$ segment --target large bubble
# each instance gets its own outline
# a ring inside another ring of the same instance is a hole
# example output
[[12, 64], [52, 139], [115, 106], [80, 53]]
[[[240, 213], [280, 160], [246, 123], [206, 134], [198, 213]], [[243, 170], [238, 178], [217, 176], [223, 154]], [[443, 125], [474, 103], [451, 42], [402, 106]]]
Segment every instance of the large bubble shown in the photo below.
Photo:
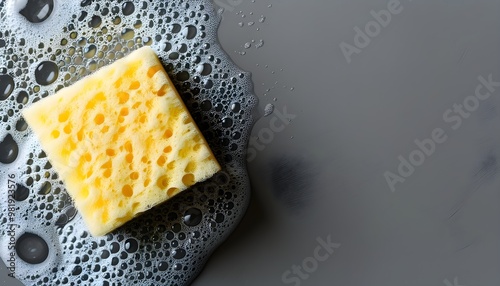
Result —
[[[250, 187], [245, 165], [247, 140], [253, 123], [252, 111], [256, 104], [256, 98], [252, 93], [251, 76], [237, 68], [222, 50], [217, 40], [217, 30], [220, 19], [211, 0], [127, 1], [68, 0], [64, 1], [28, 1], [6, 0], [0, 3], [0, 188], [7, 190], [0, 197], [0, 254], [5, 263], [13, 255], [16, 261], [15, 276], [27, 285], [186, 285], [198, 275], [207, 259], [234, 229], [243, 216], [249, 201]], [[196, 122], [208, 141], [224, 171], [137, 218], [107, 236], [94, 238], [87, 232], [85, 226], [57, 174], [20, 114], [22, 109], [122, 57], [145, 45], [149, 45], [156, 51]]]

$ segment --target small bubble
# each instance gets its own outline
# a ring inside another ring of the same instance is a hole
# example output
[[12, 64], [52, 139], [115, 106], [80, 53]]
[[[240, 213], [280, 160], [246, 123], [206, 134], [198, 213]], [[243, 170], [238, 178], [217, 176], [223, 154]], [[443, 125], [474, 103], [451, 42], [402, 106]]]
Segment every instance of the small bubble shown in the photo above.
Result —
[[273, 104], [267, 104], [265, 107], [264, 111], [264, 115], [265, 117], [270, 115], [274, 112], [274, 108], [275, 108]]
[[226, 128], [231, 128], [229, 127], [233, 126], [233, 120], [230, 118], [226, 118], [228, 117], [222, 119], [222, 126]]
[[129, 253], [133, 253], [137, 251], [139, 246], [137, 240], [130, 238], [125, 241], [125, 250]]
[[129, 40], [133, 39], [135, 35], [135, 31], [133, 29], [127, 28], [125, 29], [121, 32], [121, 38], [125, 40]]
[[40, 23], [48, 19], [52, 12], [54, 7], [54, 0], [27, 0], [26, 5], [19, 13], [25, 17], [29, 22], [34, 23]]
[[44, 61], [39, 64], [35, 71], [35, 79], [38, 84], [43, 85], [49, 85], [56, 81], [57, 78], [59, 73], [59, 69], [55, 62], [48, 61]]
[[122, 7], [122, 11], [125, 16], [127, 16], [133, 14], [135, 10], [135, 6], [134, 5], [131, 1], [126, 1], [128, 2], [123, 3]]
[[181, 259], [185, 257], [186, 255], [186, 251], [183, 249], [180, 248], [172, 251], [172, 256], [176, 259]]
[[8, 98], [14, 89], [14, 82], [12, 77], [6, 74], [1, 74], [0, 77], [0, 100], [4, 100]]
[[84, 51], [84, 56], [87, 58], [93, 58], [95, 55], [97, 51], [97, 47], [95, 45], [91, 45], [87, 47]]
[[14, 195], [14, 199], [17, 201], [23, 201], [27, 199], [29, 195], [30, 192], [28, 188], [22, 185], [18, 184]]
[[158, 265], [158, 270], [162, 271], [166, 271], [168, 268], [168, 263], [166, 262], [160, 262]]
[[47, 243], [44, 239], [37, 235], [32, 233], [25, 233], [19, 237], [16, 243], [15, 248], [18, 255], [22, 260], [30, 264], [39, 264], [45, 261], [49, 254], [49, 248]]
[[100, 16], [96, 15], [94, 15], [89, 22], [89, 26], [92, 28], [96, 28], [100, 27], [100, 26], [102, 22], [102, 20]]
[[13, 135], [7, 134], [5, 138], [0, 143], [0, 163], [7, 164], [13, 163], [17, 158], [19, 152], [19, 148], [18, 145], [12, 136]]
[[188, 226], [195, 226], [199, 224], [202, 220], [203, 215], [200, 209], [196, 208], [189, 208], [184, 214], [183, 218], [184, 224], [186, 224]]

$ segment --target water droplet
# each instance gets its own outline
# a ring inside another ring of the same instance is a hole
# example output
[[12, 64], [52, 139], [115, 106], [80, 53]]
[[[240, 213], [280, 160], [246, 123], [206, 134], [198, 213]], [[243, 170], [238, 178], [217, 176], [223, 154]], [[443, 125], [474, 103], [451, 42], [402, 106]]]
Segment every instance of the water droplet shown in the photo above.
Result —
[[162, 271], [166, 271], [168, 268], [168, 263], [166, 262], [160, 262], [158, 265], [158, 270]]
[[212, 105], [211, 101], [207, 100], [205, 100], [201, 102], [200, 107], [202, 111], [207, 111], [211, 110], [212, 106]]
[[248, 22], [247, 24], [248, 26], [252, 26], [256, 23], [252, 21], [250, 22]]
[[230, 118], [226, 118], [228, 117], [222, 119], [222, 126], [226, 128], [228, 128], [232, 126], [233, 124], [233, 120]]
[[211, 65], [207, 63], [203, 63], [198, 66], [197, 71], [198, 72], [202, 75], [204, 76], [209, 75], [212, 71], [212, 67]]
[[264, 46], [264, 42], [262, 39], [259, 41], [260, 42], [256, 44], [255, 47], [256, 48], [258, 49]]
[[19, 12], [22, 15], [31, 23], [40, 23], [46, 20], [51, 14], [54, 8], [54, 4], [53, 0], [28, 0], [25, 7]]
[[82, 272], [82, 267], [80, 266], [75, 266], [73, 270], [72, 271], [72, 275], [77, 276], [81, 274]]
[[183, 249], [180, 248], [172, 251], [172, 256], [176, 259], [181, 259], [185, 257], [186, 255], [186, 251]]
[[[16, 99], [17, 102], [20, 103], [24, 104], [28, 103], [29, 96], [27, 92], [23, 91], [20, 91]], [[0, 80], [0, 86], [2, 82], [2, 81], [1, 77]], [[0, 89], [1, 91], [1, 86]]]
[[22, 260], [30, 264], [39, 264], [43, 262], [47, 259], [49, 253], [49, 249], [48, 245], [44, 239], [37, 235], [32, 233], [25, 233], [20, 236], [16, 243], [15, 248], [18, 255]]
[[43, 85], [48, 85], [52, 84], [56, 80], [58, 76], [59, 70], [58, 66], [53, 62], [49, 61], [45, 61], [41, 63], [40, 63], [36, 69], [35, 72], [35, 78], [38, 84]]
[[273, 104], [267, 104], [265, 107], [264, 111], [264, 115], [265, 117], [270, 115], [274, 112], [274, 108], [275, 108]]
[[19, 149], [18, 145], [12, 136], [13, 135], [7, 134], [6, 136], [0, 144], [0, 163], [9, 164], [15, 161], [16, 160], [18, 155]]
[[197, 31], [196, 27], [192, 25], [188, 25], [188, 26], [184, 28], [184, 30], [180, 33], [189, 40], [195, 38]]
[[259, 19], [260, 24], [261, 23], [264, 23], [266, 19], [266, 17], [262, 15]]
[[112, 244], [111, 242], [111, 247], [110, 249], [111, 253], [116, 253], [120, 250], [120, 246], [117, 242], [113, 242]]
[[28, 126], [26, 122], [22, 117], [21, 120], [20, 118], [16, 124], [16, 130], [21, 132], [25, 131], [28, 127]]
[[97, 47], [95, 45], [91, 45], [87, 47], [84, 51], [84, 56], [87, 58], [93, 58], [95, 55], [97, 51]]
[[77, 211], [75, 207], [71, 206], [65, 211], [65, 213], [68, 219], [68, 222], [72, 220], [76, 217]]
[[244, 24], [243, 22], [239, 22], [238, 24], [241, 28], [242, 26], [243, 28]]
[[238, 103], [233, 103], [231, 106], [231, 110], [234, 112], [239, 112], [241, 108], [241, 105]]
[[49, 181], [45, 181], [47, 182], [44, 182], [38, 193], [38, 194], [42, 195], [46, 195], [49, 194], [52, 188], [52, 186], [50, 182]]
[[28, 197], [30, 192], [28, 188], [22, 185], [18, 184], [17, 185], [16, 190], [14, 195], [14, 199], [17, 201], [23, 201], [27, 199]]
[[133, 39], [135, 35], [135, 31], [133, 29], [127, 28], [125, 29], [121, 32], [121, 38], [125, 40], [129, 40]]
[[217, 213], [215, 219], [216, 222], [218, 223], [222, 223], [224, 221], [225, 217], [222, 213]]
[[68, 222], [68, 218], [66, 214], [61, 214], [55, 223], [55, 225], [61, 227], [65, 226]]
[[194, 226], [198, 225], [201, 221], [203, 216], [202, 211], [197, 208], [189, 208], [185, 213], [183, 219], [184, 223], [188, 226]]
[[249, 42], [248, 42], [244, 44], [244, 48], [247, 49], [249, 49], [251, 47], [251, 43]]
[[12, 77], [6, 74], [1, 74], [0, 77], [0, 100], [4, 100], [7, 99], [14, 89], [14, 82]]
[[133, 3], [129, 1], [123, 3], [122, 7], [122, 11], [125, 16], [131, 15], [135, 11], [135, 7]]
[[96, 28], [100, 27], [100, 26], [102, 22], [102, 20], [100, 16], [96, 15], [94, 15], [89, 22], [89, 26], [92, 28]]
[[125, 250], [129, 253], [133, 253], [137, 251], [139, 246], [137, 240], [130, 238], [125, 241]]

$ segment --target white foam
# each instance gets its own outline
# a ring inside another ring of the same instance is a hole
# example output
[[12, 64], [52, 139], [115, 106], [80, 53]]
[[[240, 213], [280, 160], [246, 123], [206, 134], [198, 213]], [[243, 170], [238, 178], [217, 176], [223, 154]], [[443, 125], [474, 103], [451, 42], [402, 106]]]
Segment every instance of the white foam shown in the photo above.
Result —
[[[211, 180], [199, 186], [193, 191], [153, 210], [113, 233], [109, 238], [94, 238], [86, 234], [82, 218], [78, 215], [62, 229], [55, 226], [56, 221], [70, 207], [64, 187], [55, 176], [53, 170], [44, 168], [48, 161], [38, 155], [43, 151], [31, 131], [13, 132], [21, 110], [15, 100], [0, 101], [0, 118], [11, 108], [15, 113], [5, 122], [0, 121], [0, 139], [10, 132], [18, 143], [20, 150], [17, 160], [9, 165], [0, 165], [0, 187], [8, 186], [8, 175], [16, 175], [15, 181], [23, 185], [32, 180], [29, 199], [16, 203], [16, 221], [22, 230], [36, 233], [48, 240], [51, 251], [46, 261], [39, 265], [30, 265], [18, 260], [16, 275], [25, 285], [45, 285], [44, 279], [62, 284], [101, 285], [105, 281], [127, 285], [157, 285], [157, 275], [169, 285], [174, 281], [180, 285], [188, 284], [199, 272], [210, 255], [227, 237], [241, 219], [248, 203], [250, 188], [246, 172], [245, 149], [253, 120], [251, 115], [256, 103], [249, 74], [239, 70], [222, 50], [217, 40], [216, 30], [222, 16], [217, 14], [211, 0], [141, 1], [133, 1], [136, 5], [135, 14], [123, 17], [119, 25], [112, 24], [115, 6], [121, 12], [122, 2], [115, 1], [95, 1], [89, 6], [81, 8], [79, 0], [55, 0], [53, 13], [44, 23], [32, 24], [18, 13], [26, 4], [26, 0], [7, 0], [0, 12], [0, 31], [10, 30], [10, 38], [17, 39], [9, 46], [20, 59], [16, 63], [7, 58], [5, 49], [0, 48], [0, 67], [13, 65], [7, 72], [13, 76], [20, 70], [21, 76], [14, 77], [16, 88], [11, 96], [15, 97], [23, 89], [30, 93], [29, 104], [44, 93], [53, 94], [58, 85], [69, 85], [91, 71], [84, 69], [92, 60], [101, 67], [141, 46], [142, 38], [161, 35], [162, 39], [153, 41], [152, 46], [175, 80], [175, 74], [186, 71], [190, 73], [188, 92], [192, 94], [186, 105], [198, 114], [197, 121], [202, 129], [206, 123], [211, 127], [205, 135], [213, 134], [208, 139], [230, 179], [230, 183], [219, 186]], [[62, 65], [56, 82], [48, 86], [41, 86], [39, 92], [32, 92], [35, 86], [34, 69], [43, 60], [51, 60]], [[198, 225], [190, 228], [182, 223], [183, 214], [190, 206], [203, 210], [203, 221]], [[135, 30], [135, 38], [127, 41], [120, 38], [121, 30], [133, 27], [138, 15], [142, 18], [143, 26]], [[0, 230], [0, 256], [6, 262], [9, 254], [5, 241], [7, 224], [1, 222]], [[128, 258], [123, 258], [124, 244], [129, 237], [139, 241], [139, 250], [135, 253], [127, 253]], [[0, 223], [8, 213], [8, 196], [0, 196]], [[97, 48], [96, 56], [90, 59], [83, 57], [83, 52], [92, 40]], [[186, 257], [176, 260], [166, 253], [177, 248], [186, 249]], [[101, 27], [92, 30], [87, 23], [94, 14], [102, 17]], [[113, 242], [118, 243], [121, 249], [104, 260], [100, 258], [102, 252], [111, 250]], [[220, 118], [231, 117], [235, 125], [229, 131], [222, 127]], [[52, 191], [46, 195], [37, 194], [45, 181], [52, 183]], [[78, 35], [74, 40], [69, 37], [71, 31], [62, 32], [71, 22]], [[211, 100], [212, 111], [203, 111], [199, 107], [204, 100]], [[239, 102], [243, 114], [230, 112], [230, 104]], [[170, 33], [172, 39], [166, 40], [173, 24], [181, 25], [181, 33]], [[188, 39], [189, 24], [198, 29], [193, 39]], [[213, 73], [203, 76], [204, 62], [211, 65]], [[219, 191], [232, 194], [232, 198], [219, 200]], [[218, 211], [226, 217], [222, 223], [214, 223]], [[242, 138], [233, 141], [230, 134], [235, 131], [241, 132]], [[159, 272], [157, 268], [162, 261], [168, 263], [168, 269]], [[76, 20], [81, 14], [81, 9], [89, 14], [81, 23]], [[167, 52], [162, 49], [168, 40], [173, 49]], [[73, 276], [74, 267], [82, 267], [82, 273]], [[174, 270], [178, 262], [188, 270]], [[179, 54], [179, 59], [169, 59], [174, 51]], [[141, 3], [148, 3], [148, 9], [140, 10]], [[58, 46], [62, 39], [69, 41], [65, 46]], [[161, 8], [170, 12], [160, 17]], [[213, 87], [204, 87], [207, 81], [212, 81]], [[100, 268], [99, 272], [85, 271], [96, 267]], [[82, 37], [86, 39], [81, 46], [77, 43]], [[191, 11], [195, 16], [184, 21]], [[103, 9], [110, 9], [106, 16], [102, 15]], [[26, 44], [20, 47], [20, 39], [24, 39]], [[142, 269], [136, 268], [136, 263], [143, 264]], [[223, 85], [226, 93], [218, 92]], [[233, 142], [238, 148], [230, 150]], [[233, 159], [229, 162], [225, 162], [229, 155]], [[115, 52], [118, 43], [123, 46]], [[222, 145], [227, 139], [230, 146]], [[154, 25], [149, 29], [150, 18]], [[166, 18], [171, 17], [171, 23], [167, 23]], [[123, 262], [128, 267], [121, 270]], [[200, 46], [206, 51], [200, 54]], [[163, 25], [157, 22], [163, 18]], [[119, 264], [113, 266], [116, 258]]]

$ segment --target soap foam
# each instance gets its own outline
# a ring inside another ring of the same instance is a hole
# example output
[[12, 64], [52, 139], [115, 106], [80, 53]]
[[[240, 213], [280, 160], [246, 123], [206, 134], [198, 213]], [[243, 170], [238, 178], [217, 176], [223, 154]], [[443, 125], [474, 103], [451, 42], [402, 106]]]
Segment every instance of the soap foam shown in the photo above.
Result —
[[[12, 223], [18, 225], [13, 236], [15, 240], [26, 233], [33, 233], [47, 242], [49, 252], [46, 260], [38, 264], [29, 264], [16, 255], [16, 277], [26, 285], [187, 285], [198, 275], [209, 256], [227, 237], [241, 219], [249, 202], [250, 187], [246, 167], [246, 145], [253, 122], [252, 111], [256, 105], [249, 74], [238, 69], [222, 50], [217, 40], [217, 29], [221, 17], [210, 0], [140, 1], [126, 1], [54, 0], [53, 12], [44, 22], [35, 24], [27, 21], [19, 12], [27, 2], [18, 0], [0, 1], [0, 38], [6, 42], [0, 46], [0, 75], [7, 74], [14, 79], [15, 88], [8, 98], [0, 101], [0, 156], [12, 156], [14, 150], [18, 150], [16, 161], [9, 163], [0, 163], [0, 187], [6, 189], [12, 183], [27, 187], [30, 195], [17, 201], [5, 194], [0, 197], [0, 256], [6, 262], [11, 255], [9, 229]], [[181, 194], [164, 204], [156, 207], [105, 237], [93, 237], [88, 233], [80, 215], [75, 212], [71, 199], [30, 129], [16, 128], [22, 125], [21, 110], [35, 102], [126, 55], [144, 45], [150, 45], [157, 53], [187, 106], [225, 171]], [[44, 86], [36, 81], [35, 72], [41, 62], [54, 62], [59, 69], [57, 80]], [[16, 143], [11, 144], [5, 139], [9, 134]]]

